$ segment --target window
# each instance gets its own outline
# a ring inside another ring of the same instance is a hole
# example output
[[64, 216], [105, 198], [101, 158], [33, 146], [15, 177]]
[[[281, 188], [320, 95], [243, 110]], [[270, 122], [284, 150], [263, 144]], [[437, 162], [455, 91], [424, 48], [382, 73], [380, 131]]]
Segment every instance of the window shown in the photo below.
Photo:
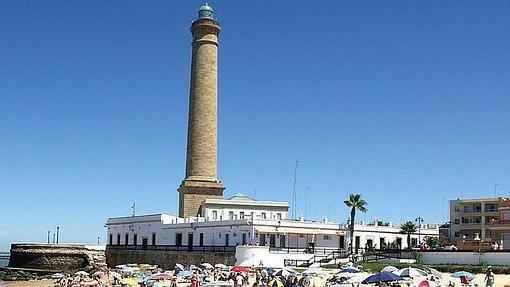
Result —
[[155, 246], [156, 244], [156, 233], [152, 233], [152, 245]]
[[213, 220], [217, 220], [218, 218], [218, 213], [215, 209], [212, 213], [212, 218]]
[[128, 245], [129, 234], [127, 232], [125, 235], [125, 245]]
[[120, 241], [121, 235], [119, 234], [117, 234], [117, 245], [120, 245]]
[[331, 240], [331, 236], [329, 235], [323, 235], [323, 240]]
[[225, 246], [229, 246], [229, 234], [225, 234]]
[[229, 211], [229, 218], [228, 216], [229, 220], [233, 220], [234, 218], [234, 212], [233, 211]]
[[133, 245], [137, 245], [137, 234], [134, 234], [133, 239]]
[[239, 217], [240, 219], [244, 219], [244, 212], [240, 212]]
[[266, 219], [266, 213], [264, 212], [261, 213], [261, 218], [264, 219]]
[[109, 234], [109, 244], [112, 245], [113, 245], [113, 235], [111, 234]]
[[283, 219], [282, 218], [282, 214], [281, 213], [277, 213], [276, 215], [276, 219], [279, 220]]
[[246, 245], [247, 241], [246, 239], [247, 239], [246, 233], [242, 233], [242, 245]]
[[199, 246], [204, 246], [204, 233], [200, 233], [199, 236]]

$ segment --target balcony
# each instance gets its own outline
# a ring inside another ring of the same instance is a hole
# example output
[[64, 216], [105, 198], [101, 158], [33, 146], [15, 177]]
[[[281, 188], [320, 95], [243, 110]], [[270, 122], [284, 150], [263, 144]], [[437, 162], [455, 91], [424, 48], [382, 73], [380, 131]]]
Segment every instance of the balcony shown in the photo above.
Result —
[[484, 210], [484, 212], [498, 212], [498, 208], [496, 207], [486, 207]]
[[481, 206], [465, 206], [459, 210], [461, 211], [459, 212], [468, 213], [481, 213], [482, 211]]

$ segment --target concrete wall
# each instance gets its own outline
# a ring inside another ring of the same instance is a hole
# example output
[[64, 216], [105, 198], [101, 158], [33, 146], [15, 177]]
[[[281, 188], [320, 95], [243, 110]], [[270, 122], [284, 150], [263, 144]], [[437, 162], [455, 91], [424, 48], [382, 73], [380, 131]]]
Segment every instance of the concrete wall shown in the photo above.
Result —
[[486, 252], [481, 255], [475, 252], [437, 252], [421, 252], [421, 257], [424, 264], [460, 264], [475, 265], [479, 265], [481, 260], [488, 265], [510, 265], [510, 252]]
[[11, 244], [9, 267], [43, 269], [64, 271], [87, 270], [91, 270], [98, 269], [105, 265], [105, 251], [88, 248], [83, 245], [57, 244]]
[[228, 265], [234, 265], [235, 261], [235, 257], [234, 253], [213, 253], [187, 252], [179, 251], [181, 252], [161, 251], [139, 250], [107, 250], [106, 253], [107, 263], [110, 268], [121, 264], [138, 263], [155, 264], [164, 269], [173, 269], [176, 263], [180, 263], [186, 265], [193, 264], [197, 265], [206, 262], [213, 264], [220, 263]]

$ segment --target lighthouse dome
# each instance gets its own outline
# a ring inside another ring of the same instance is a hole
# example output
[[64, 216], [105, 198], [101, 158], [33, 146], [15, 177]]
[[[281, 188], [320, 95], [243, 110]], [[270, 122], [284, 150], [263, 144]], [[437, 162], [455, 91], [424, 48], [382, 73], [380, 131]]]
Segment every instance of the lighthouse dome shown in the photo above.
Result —
[[198, 14], [198, 18], [201, 19], [205, 18], [214, 19], [213, 14], [214, 12], [211, 6], [208, 5], [208, 3], [204, 3], [199, 9]]

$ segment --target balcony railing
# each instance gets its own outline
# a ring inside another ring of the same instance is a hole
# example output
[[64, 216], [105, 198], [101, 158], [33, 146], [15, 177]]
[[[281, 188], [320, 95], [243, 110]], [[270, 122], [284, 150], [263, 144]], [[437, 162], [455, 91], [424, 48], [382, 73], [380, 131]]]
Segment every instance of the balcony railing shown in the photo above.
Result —
[[195, 246], [161, 245], [106, 245], [107, 250], [127, 250], [132, 251], [139, 250], [156, 251], [191, 252], [208, 252], [231, 253], [235, 253], [236, 247], [234, 246]]

